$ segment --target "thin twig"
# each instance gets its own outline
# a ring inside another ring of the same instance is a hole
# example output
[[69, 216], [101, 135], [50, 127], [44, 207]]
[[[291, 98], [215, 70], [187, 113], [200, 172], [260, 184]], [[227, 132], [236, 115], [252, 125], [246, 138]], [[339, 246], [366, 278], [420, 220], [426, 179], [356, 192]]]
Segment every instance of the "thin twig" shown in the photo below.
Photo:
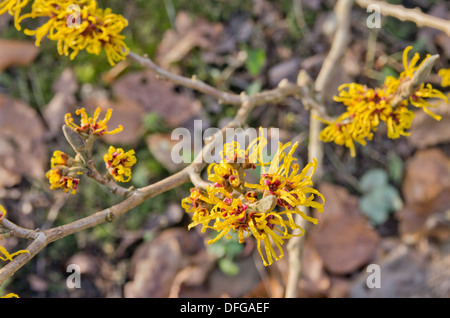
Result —
[[146, 68], [151, 70], [157, 74], [161, 79], [169, 80], [171, 82], [175, 84], [180, 85], [197, 90], [201, 92], [212, 96], [216, 98], [220, 101], [224, 103], [233, 104], [241, 104], [242, 102], [241, 96], [234, 94], [221, 91], [199, 80], [195, 77], [189, 78], [172, 73], [160, 67], [156, 64], [147, 56], [141, 56], [131, 51], [128, 56], [131, 59], [137, 62]]
[[380, 9], [380, 13], [383, 15], [391, 16], [398, 19], [402, 21], [410, 21], [415, 23], [419, 27], [430, 27], [442, 31], [450, 37], [450, 21], [429, 15], [424, 13], [418, 8], [410, 9], [406, 8], [401, 5], [396, 5], [390, 4], [384, 1], [370, 0], [356, 0], [356, 3], [363, 8], [366, 8], [370, 6], [376, 6]]
[[27, 239], [34, 239], [36, 231], [28, 229], [23, 228], [15, 224], [6, 218], [5, 218], [1, 220], [1, 225], [8, 230], [9, 230], [10, 236]]
[[329, 121], [334, 120], [328, 114], [326, 109], [322, 102], [319, 100], [318, 96], [314, 96], [313, 92], [315, 91], [315, 84], [311, 78], [305, 70], [301, 70], [298, 75], [297, 80], [297, 84], [301, 89], [303, 94], [301, 94], [300, 99], [305, 107], [308, 109], [314, 109], [317, 115], [324, 120]]
[[103, 176], [103, 175], [99, 173], [94, 164], [94, 162], [93, 158], [90, 158], [86, 163], [88, 170], [86, 174], [87, 174], [87, 176], [91, 178], [110, 189], [112, 193], [115, 193], [122, 196], [126, 197], [131, 193], [132, 189], [133, 188], [126, 188], [122, 187], [115, 182], [112, 178], [108, 179]]
[[[137, 62], [146, 68], [153, 71], [161, 78], [169, 81], [175, 84], [184, 86], [198, 91], [216, 98], [220, 103], [234, 105], [242, 105], [244, 101], [249, 100], [257, 106], [262, 104], [275, 103], [282, 101], [291, 96], [294, 97], [302, 98], [312, 94], [313, 92], [305, 90], [305, 88], [286, 80], [282, 80], [275, 89], [265, 91], [249, 96], [248, 96], [243, 92], [239, 94], [221, 91], [210, 85], [205, 83], [194, 76], [190, 78], [174, 74], [160, 67], [149, 58], [146, 56], [143, 57], [133, 52], [130, 51], [129, 58]], [[312, 107], [317, 106], [313, 104]], [[323, 112], [323, 110], [318, 111]]]
[[198, 188], [204, 189], [208, 188], [206, 187], [213, 184], [211, 183], [206, 181], [201, 178], [200, 173], [194, 171], [190, 171], [189, 176], [190, 180], [194, 185], [194, 186]]
[[303, 35], [306, 35], [310, 33], [310, 31], [306, 22], [302, 6], [302, 1], [300, 0], [294, 0], [293, 3], [293, 10], [295, 18], [297, 25], [300, 29], [302, 31]]
[[59, 213], [59, 212], [67, 201], [68, 200], [68, 196], [62, 193], [61, 194], [60, 196], [59, 196], [51, 207], [49, 211], [47, 216], [47, 220], [45, 222], [41, 227], [42, 230], [45, 230], [51, 228]]
[[378, 33], [378, 29], [374, 28], [370, 30], [369, 35], [367, 43], [367, 49], [365, 59], [364, 70], [364, 74], [365, 74], [369, 76], [373, 76], [373, 67], [375, 59], [376, 51], [376, 46]]
[[[315, 87], [317, 94], [315, 98], [318, 104], [322, 104], [324, 90], [327, 86], [332, 76], [336, 66], [344, 52], [350, 39], [349, 32], [350, 34], [351, 10], [354, 0], [339, 0], [334, 8], [338, 24], [334, 39], [329, 53], [323, 64], [315, 83]], [[298, 286], [302, 271], [302, 260], [303, 248], [306, 236], [298, 236], [290, 239], [287, 247], [289, 255], [289, 268], [288, 277], [285, 294], [285, 298], [295, 298], [298, 294]], [[320, 114], [317, 108], [312, 108], [310, 115], [310, 121], [308, 157], [309, 161], [312, 161], [314, 157], [317, 161], [316, 173], [312, 177], [314, 184], [319, 180], [322, 173], [323, 149], [323, 144], [319, 141], [319, 136], [321, 129], [321, 123], [317, 118]], [[306, 222], [300, 215], [296, 215], [296, 222], [308, 233], [309, 222]], [[308, 216], [310, 208], [304, 211]]]

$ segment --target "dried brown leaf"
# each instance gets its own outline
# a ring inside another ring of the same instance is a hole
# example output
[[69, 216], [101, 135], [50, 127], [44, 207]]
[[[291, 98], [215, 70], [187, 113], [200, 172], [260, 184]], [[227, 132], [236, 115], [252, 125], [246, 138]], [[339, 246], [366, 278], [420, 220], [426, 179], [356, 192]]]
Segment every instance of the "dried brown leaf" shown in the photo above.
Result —
[[416, 241], [421, 237], [425, 235], [433, 235], [432, 228], [439, 224], [431, 224], [433, 219], [445, 219], [444, 214], [450, 207], [450, 159], [443, 152], [438, 149], [419, 150], [407, 164], [402, 190], [405, 203], [404, 208], [400, 210], [397, 214], [399, 221], [399, 230], [404, 239], [411, 241]]
[[223, 26], [219, 23], [211, 23], [203, 19], [192, 20], [186, 12], [180, 11], [177, 15], [175, 23], [176, 28], [166, 31], [160, 44], [157, 51], [156, 60], [157, 64], [166, 69], [169, 69], [172, 63], [181, 61], [193, 48], [198, 47], [205, 49], [209, 49], [213, 47], [217, 44], [218, 38], [222, 32]]
[[204, 243], [200, 236], [194, 231], [187, 231], [181, 228], [174, 228], [162, 232], [156, 238], [149, 242], [142, 244], [135, 253], [132, 258], [131, 270], [132, 272], [132, 280], [125, 285], [124, 296], [133, 298], [148, 297], [168, 297], [175, 278], [178, 272], [189, 265], [189, 256], [195, 254], [204, 249]]
[[325, 268], [333, 274], [346, 274], [351, 273], [363, 265], [368, 263], [373, 257], [379, 242], [379, 237], [376, 231], [370, 227], [366, 219], [359, 210], [357, 198], [349, 194], [347, 190], [339, 186], [325, 183], [321, 185], [320, 191], [326, 198], [324, 209], [326, 212], [319, 215], [319, 225], [311, 230], [311, 237], [313, 243], [324, 263]]
[[[178, 127], [199, 113], [201, 106], [200, 102], [185, 94], [176, 92], [173, 84], [157, 79], [155, 75], [149, 71], [142, 71], [128, 74], [122, 77], [114, 83], [112, 88], [115, 97], [119, 99], [125, 103], [132, 102], [139, 104], [146, 112], [155, 112], [160, 116], [172, 127]], [[142, 114], [136, 114], [136, 116], [142, 117]]]
[[0, 95], [0, 164], [1, 170], [6, 170], [5, 174], [10, 175], [8, 179], [0, 178], [0, 186], [11, 186], [19, 182], [21, 177], [29, 177], [39, 179], [43, 178], [47, 161], [46, 147], [44, 141], [44, 126], [36, 111], [28, 105], [21, 101], [9, 97], [5, 95]]
[[431, 111], [436, 114], [442, 116], [441, 120], [437, 121], [433, 118], [422, 111], [416, 111], [415, 114], [410, 131], [411, 135], [407, 139], [411, 145], [420, 149], [424, 149], [424, 148], [437, 145], [441, 143], [445, 143], [450, 141], [450, 106], [444, 102], [441, 102], [436, 108], [432, 108]]
[[35, 59], [39, 52], [39, 49], [35, 46], [33, 42], [26, 41], [10, 40], [4, 39], [0, 39], [0, 72], [11, 66], [22, 65], [28, 65]]
[[186, 165], [182, 163], [178, 164], [174, 162], [171, 156], [173, 146], [177, 144], [179, 141], [171, 139], [171, 134], [150, 134], [146, 139], [146, 144], [150, 151], [158, 162], [163, 166], [170, 172], [174, 172], [179, 170]]
[[53, 134], [61, 133], [61, 130], [64, 123], [64, 117], [66, 113], [70, 112], [71, 109], [76, 106], [76, 101], [75, 94], [78, 89], [78, 84], [73, 70], [68, 68], [63, 71], [53, 85], [53, 89], [55, 93], [52, 99], [43, 109], [42, 113], [45, 120], [50, 129]]
[[313, 240], [306, 240], [304, 248], [303, 256], [302, 260], [303, 274], [299, 284], [301, 294], [307, 297], [323, 297], [327, 292], [330, 287], [330, 279], [325, 271], [324, 262], [314, 245]]

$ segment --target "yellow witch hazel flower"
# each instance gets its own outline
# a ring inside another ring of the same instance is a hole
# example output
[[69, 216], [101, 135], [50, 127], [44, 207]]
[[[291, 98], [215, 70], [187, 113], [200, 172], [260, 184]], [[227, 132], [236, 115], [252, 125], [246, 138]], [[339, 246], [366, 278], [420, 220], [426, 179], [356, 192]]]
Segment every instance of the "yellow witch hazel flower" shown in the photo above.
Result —
[[[264, 193], [269, 193], [277, 198], [277, 204], [285, 209], [283, 213], [287, 215], [290, 221], [292, 220], [292, 213], [300, 214], [304, 218], [317, 224], [317, 220], [307, 216], [303, 212], [299, 210], [300, 206], [315, 208], [319, 212], [323, 212], [323, 206], [324, 198], [320, 192], [310, 186], [314, 185], [310, 177], [314, 174], [318, 162], [315, 160], [304, 167], [301, 172], [298, 164], [293, 162], [297, 160], [292, 156], [299, 143], [295, 143], [287, 154], [284, 150], [292, 145], [289, 143], [281, 145], [271, 162], [267, 171], [264, 166], [259, 185], [255, 185], [246, 183], [246, 187], [258, 189]], [[322, 199], [322, 204], [314, 201], [316, 195]], [[312, 169], [311, 176], [307, 173]]]
[[7, 294], [3, 296], [0, 297], [1, 298], [19, 298], [19, 297], [18, 295], [13, 293], [8, 293], [10, 294]]
[[445, 87], [450, 86], [450, 68], [448, 69], [441, 69], [438, 73], [439, 76], [442, 77], [441, 84], [441, 86]]
[[[224, 150], [221, 154], [222, 159], [220, 163], [212, 163], [208, 168], [209, 180], [214, 182], [205, 189], [193, 188], [190, 195], [182, 200], [181, 205], [189, 213], [193, 213], [189, 229], [198, 225], [202, 225], [202, 231], [213, 229], [219, 233], [216, 237], [208, 241], [208, 245], [216, 242], [223, 237], [230, 238], [230, 232], [237, 232], [240, 244], [244, 242], [246, 238], [253, 236], [257, 241], [257, 248], [265, 266], [269, 265], [283, 257], [284, 253], [282, 246], [285, 240], [297, 235], [291, 232], [295, 229], [301, 230], [299, 235], [303, 235], [304, 231], [294, 220], [293, 215], [298, 214], [310, 222], [317, 223], [317, 219], [310, 217], [302, 211], [302, 207], [311, 207], [322, 213], [324, 199], [322, 195], [312, 187], [311, 175], [314, 173], [316, 162], [310, 163], [301, 171], [293, 156], [298, 144], [279, 144], [279, 148], [272, 161], [267, 163], [263, 161], [261, 149], [268, 144], [261, 131], [261, 135], [253, 141], [247, 149], [241, 149], [238, 143], [234, 142], [225, 144]], [[259, 165], [262, 170], [260, 184], [252, 184], [245, 181], [245, 170], [254, 168]], [[320, 197], [322, 202], [317, 202], [315, 197]]]
[[262, 147], [264, 147], [267, 143], [266, 139], [262, 140], [256, 138], [249, 146], [246, 150], [240, 148], [240, 144], [235, 141], [224, 144], [224, 150], [220, 153], [223, 160], [219, 163], [213, 163], [208, 166], [208, 180], [214, 183], [218, 187], [223, 187], [228, 189], [240, 187], [244, 183], [240, 179], [238, 168], [246, 169], [250, 168], [255, 169], [256, 155]]
[[126, 152], [121, 148], [116, 148], [110, 145], [108, 152], [104, 156], [104, 160], [109, 173], [116, 181], [124, 182], [128, 182], [131, 178], [131, 168], [137, 161], [134, 150], [130, 150]]
[[[7, 12], [14, 16], [16, 29], [20, 30], [20, 23], [25, 19], [48, 18], [47, 22], [35, 30], [24, 30], [25, 34], [36, 37], [36, 46], [39, 46], [43, 38], [47, 36], [50, 40], [57, 41], [58, 54], [68, 56], [70, 53], [70, 59], [74, 59], [80, 50], [85, 50], [89, 53], [98, 55], [103, 49], [111, 66], [119, 61], [125, 59], [129, 52], [129, 50], [124, 41], [125, 36], [121, 34], [122, 30], [128, 25], [128, 22], [123, 16], [112, 13], [110, 8], [104, 10], [99, 8], [95, 0], [37, 0], [33, 1], [27, 0], [16, 1], [12, 0], [0, 0], [0, 14]], [[30, 2], [32, 1], [31, 12], [21, 15], [22, 9]]]
[[320, 139], [324, 142], [334, 142], [339, 145], [343, 145], [349, 148], [352, 157], [356, 156], [355, 143], [366, 145], [366, 140], [372, 140], [374, 131], [376, 132], [380, 122], [385, 122], [387, 129], [387, 137], [393, 139], [410, 135], [407, 131], [411, 126], [414, 116], [414, 112], [408, 109], [408, 104], [421, 109], [435, 119], [440, 121], [440, 116], [432, 113], [429, 108], [435, 107], [438, 103], [431, 103], [429, 99], [443, 100], [448, 103], [447, 97], [440, 91], [434, 88], [429, 84], [422, 83], [411, 95], [398, 101], [396, 97], [401, 96], [401, 85], [412, 78], [416, 72], [430, 55], [418, 64], [420, 56], [417, 52], [408, 63], [408, 52], [413, 48], [409, 46], [403, 51], [403, 59], [404, 71], [396, 78], [392, 76], [387, 76], [382, 86], [374, 89], [356, 83], [344, 84], [339, 87], [339, 96], [335, 96], [334, 100], [343, 103], [346, 107], [346, 111], [333, 121], [324, 121], [327, 125], [320, 134]]
[[387, 119], [386, 122], [387, 130], [387, 134], [388, 138], [395, 139], [401, 136], [408, 136], [411, 134], [405, 131], [410, 128], [414, 117], [414, 112], [408, 109], [407, 106], [400, 105], [395, 108]]
[[4, 0], [0, 2], [0, 15], [6, 13], [4, 12], [8, 12], [10, 15], [14, 16], [14, 20], [16, 29], [20, 31], [21, 29], [19, 22], [19, 19], [21, 11], [24, 7], [28, 4], [29, 0]]
[[64, 190], [64, 192], [70, 193], [72, 194], [76, 194], [80, 180], [72, 176], [64, 175], [64, 169], [60, 167], [55, 167], [50, 170], [46, 173], [46, 177], [48, 178], [50, 183], [50, 187], [52, 190], [60, 188]]
[[[29, 253], [29, 251], [27, 250], [20, 250], [14, 253], [10, 254], [4, 247], [0, 245], [0, 260], [7, 261], [12, 261], [14, 257], [20, 254]], [[6, 215], [6, 211], [4, 207], [1, 204], [0, 207], [0, 224]], [[9, 295], [4, 296], [5, 297]]]
[[112, 109], [108, 109], [105, 116], [104, 120], [99, 120], [98, 118], [101, 112], [101, 108], [99, 106], [95, 111], [93, 117], [89, 117], [84, 108], [76, 110], [76, 115], [80, 115], [81, 117], [80, 125], [75, 124], [71, 114], [67, 113], [65, 116], [65, 121], [66, 125], [78, 133], [84, 134], [85, 136], [92, 135], [101, 136], [107, 134], [111, 135], [122, 131], [123, 129], [122, 125], [119, 125], [119, 127], [111, 131], [108, 131], [107, 122], [111, 119]]
[[[187, 211], [185, 212], [193, 213], [192, 219], [194, 223], [199, 222], [205, 222], [204, 227], [208, 226], [209, 220], [206, 219], [210, 216], [210, 211], [213, 206], [212, 201], [205, 197], [205, 194], [202, 194], [202, 190], [196, 188], [192, 188], [190, 196], [185, 198], [181, 202], [181, 206]], [[209, 191], [213, 189], [212, 187], [208, 187]]]
[[54, 152], [52, 157], [51, 160], [51, 167], [53, 168], [57, 166], [64, 166], [68, 164], [72, 161], [72, 158], [68, 155], [61, 151], [58, 150]]
[[50, 187], [52, 190], [60, 188], [65, 192], [73, 194], [76, 194], [80, 180], [76, 176], [82, 173], [77, 169], [71, 169], [75, 161], [75, 160], [68, 155], [60, 151], [55, 151], [51, 160], [51, 169], [45, 174], [50, 183]]
[[[437, 89], [434, 89], [431, 84], [427, 83], [422, 83], [409, 98], [409, 103], [412, 105], [423, 109], [423, 111], [435, 119], [439, 121], [441, 117], [431, 112], [428, 108], [431, 107], [435, 107], [439, 105], [439, 98], [447, 103], [448, 103], [448, 100], [444, 93]], [[410, 46], [405, 49], [403, 53], [403, 63], [405, 70], [400, 74], [399, 81], [401, 82], [408, 79], [413, 77], [414, 74], [420, 67], [431, 55], [427, 55], [425, 59], [418, 65], [416, 65], [421, 56], [416, 52], [413, 57], [408, 64], [407, 59], [408, 52], [413, 48]], [[436, 103], [430, 103], [428, 99], [436, 99]]]

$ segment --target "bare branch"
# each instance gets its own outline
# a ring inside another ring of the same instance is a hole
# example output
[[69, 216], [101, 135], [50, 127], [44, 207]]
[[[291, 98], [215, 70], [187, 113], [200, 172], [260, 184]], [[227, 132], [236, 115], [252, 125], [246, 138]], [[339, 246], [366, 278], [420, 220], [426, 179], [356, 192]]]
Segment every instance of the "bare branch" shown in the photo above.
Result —
[[[199, 80], [195, 77], [189, 78], [171, 73], [155, 64], [152, 60], [147, 57], [142, 57], [130, 51], [129, 57], [157, 74], [161, 78], [169, 81], [175, 84], [184, 86], [190, 88], [217, 98], [220, 103], [235, 105], [242, 105], [247, 99], [256, 105], [259, 105], [269, 103], [275, 103], [283, 101], [288, 97], [307, 98], [308, 96], [312, 96], [313, 92], [309, 90], [305, 87], [301, 87], [294, 83], [284, 80], [279, 83], [277, 88], [271, 90], [267, 90], [251, 96], [247, 96], [245, 93], [237, 94], [221, 91]], [[311, 103], [311, 107], [316, 107], [317, 105]], [[323, 108], [318, 112], [323, 113]]]
[[300, 97], [300, 99], [307, 108], [315, 110], [315, 114], [321, 118], [325, 120], [331, 121], [333, 119], [328, 114], [324, 105], [319, 101], [317, 96], [313, 96], [312, 92], [316, 89], [314, 87], [314, 83], [308, 74], [303, 70], [301, 70], [298, 75], [297, 80], [297, 85], [302, 88], [303, 93]]
[[6, 219], [2, 219], [1, 224], [4, 228], [8, 229], [9, 231], [10, 236], [27, 239], [34, 239], [36, 231], [23, 228], [15, 224], [9, 220], [5, 218]]
[[208, 185], [212, 185], [212, 183], [206, 181], [201, 178], [200, 173], [191, 170], [189, 174], [190, 180], [193, 183], [195, 187], [203, 189], [206, 189]]
[[241, 96], [234, 94], [220, 91], [213, 87], [199, 80], [195, 77], [189, 78], [172, 73], [160, 67], [156, 64], [150, 59], [146, 56], [143, 57], [131, 51], [128, 56], [130, 58], [137, 62], [143, 66], [155, 72], [161, 79], [165, 79], [170, 81], [175, 84], [181, 85], [186, 87], [194, 89], [217, 98], [220, 102], [231, 104], [240, 104], [242, 101]]
[[336, 68], [336, 66], [341, 58], [351, 38], [349, 35], [351, 24], [351, 10], [354, 0], [346, 0], [344, 1], [338, 1], [335, 6], [334, 10], [337, 20], [337, 28], [329, 53], [324, 61], [318, 76], [315, 82], [315, 88], [319, 95], [318, 100], [322, 100], [322, 95], [323, 91], [327, 86]]
[[401, 5], [396, 5], [390, 4], [384, 1], [370, 0], [356, 0], [356, 2], [360, 7], [366, 8], [372, 5], [379, 6], [381, 14], [394, 17], [402, 21], [410, 21], [415, 23], [419, 27], [430, 27], [441, 31], [445, 33], [450, 37], [450, 21], [429, 15], [422, 12], [419, 8], [411, 9], [406, 8]]
[[[321, 106], [323, 91], [327, 86], [332, 75], [336, 65], [341, 58], [346, 48], [350, 38], [351, 9], [353, 4], [353, 0], [340, 0], [336, 3], [335, 10], [338, 24], [334, 39], [329, 53], [323, 64], [315, 83], [315, 87], [317, 94], [315, 101]], [[305, 231], [305, 235], [291, 238], [287, 246], [289, 254], [289, 268], [287, 284], [285, 294], [285, 298], [293, 298], [297, 297], [298, 291], [298, 286], [302, 271], [302, 263], [303, 247], [310, 224], [297, 214], [295, 222], [301, 226]], [[322, 172], [323, 146], [319, 139], [319, 135], [321, 130], [321, 122], [315, 118], [320, 115], [320, 108], [316, 108], [311, 109], [310, 118], [309, 144], [308, 155], [309, 161], [312, 161], [314, 157], [317, 161], [316, 174], [312, 177], [314, 184], [319, 179]], [[306, 215], [310, 213], [309, 209], [305, 210]]]

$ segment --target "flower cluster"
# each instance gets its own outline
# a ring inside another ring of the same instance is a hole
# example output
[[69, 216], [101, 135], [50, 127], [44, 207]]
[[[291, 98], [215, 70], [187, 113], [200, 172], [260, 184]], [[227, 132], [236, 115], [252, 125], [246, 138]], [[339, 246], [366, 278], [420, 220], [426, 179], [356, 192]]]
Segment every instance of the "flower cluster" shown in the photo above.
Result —
[[[98, 55], [103, 49], [110, 64], [113, 65], [117, 62], [125, 59], [129, 52], [124, 40], [125, 36], [120, 33], [129, 23], [123, 16], [112, 13], [110, 9], [99, 9], [96, 0], [37, 0], [33, 1], [27, 0], [0, 0], [0, 14], [7, 12], [14, 16], [15, 25], [18, 30], [21, 30], [20, 24], [24, 19], [31, 18], [49, 18], [41, 27], [34, 30], [25, 29], [24, 33], [36, 37], [36, 46], [39, 46], [43, 38], [47, 36], [50, 40], [57, 41], [58, 54], [68, 56], [70, 53], [70, 59], [74, 59], [80, 50], [85, 50], [89, 53]], [[31, 12], [22, 14], [22, 9], [31, 1]]]
[[[257, 248], [265, 266], [273, 264], [273, 259], [278, 260], [282, 258], [284, 254], [282, 246], [285, 240], [297, 235], [303, 235], [303, 230], [294, 220], [295, 213], [307, 220], [317, 224], [317, 219], [311, 217], [300, 211], [302, 207], [316, 208], [319, 212], [323, 211], [324, 198], [318, 191], [312, 188], [312, 181], [308, 171], [313, 169], [311, 175], [315, 172], [316, 160], [309, 164], [301, 171], [293, 156], [298, 144], [293, 145], [290, 151], [285, 151], [292, 143], [279, 144], [279, 148], [272, 161], [268, 163], [263, 163], [261, 151], [268, 141], [261, 135], [244, 151], [236, 142], [225, 144], [221, 162], [211, 164], [208, 168], [208, 179], [214, 183], [205, 189], [193, 188], [190, 195], [182, 200], [182, 207], [188, 212], [193, 214], [189, 229], [198, 225], [202, 225], [202, 231], [212, 229], [218, 232], [216, 237], [208, 241], [209, 245], [223, 237], [230, 238], [230, 231], [238, 233], [239, 240], [242, 244], [247, 237], [252, 236], [257, 240]], [[252, 184], [245, 181], [246, 170], [255, 168], [260, 165], [262, 172], [259, 184]], [[301, 234], [292, 234], [293, 229], [298, 229]], [[316, 197], [320, 197], [322, 202], [315, 201]]]
[[[111, 119], [112, 109], [108, 109], [104, 119], [98, 119], [102, 109], [98, 107], [91, 118], [84, 108], [76, 110], [76, 114], [81, 117], [79, 125], [75, 124], [71, 114], [69, 113], [65, 115], [66, 128], [72, 133], [65, 133], [67, 139], [77, 154], [74, 158], [59, 150], [55, 151], [51, 160], [51, 168], [46, 174], [52, 190], [60, 188], [67, 192], [74, 194], [76, 193], [80, 181], [78, 176], [86, 172], [94, 173], [95, 168], [86, 164], [91, 160], [92, 147], [95, 140], [106, 134], [115, 134], [123, 130], [121, 125], [117, 128], [111, 131], [108, 130], [108, 121]], [[137, 161], [133, 149], [125, 153], [122, 148], [117, 149], [110, 145], [108, 153], [104, 155], [104, 159], [108, 173], [117, 181], [124, 182], [130, 181], [131, 177], [131, 168]]]
[[104, 161], [108, 170], [109, 174], [117, 181], [124, 182], [128, 182], [131, 178], [131, 167], [135, 164], [137, 160], [134, 154], [135, 154], [134, 150], [130, 150], [126, 152], [121, 148], [117, 149], [111, 145], [108, 151], [104, 156]]
[[[10, 254], [5, 248], [0, 245], [0, 260], [7, 261], [12, 261], [14, 257], [20, 254], [29, 253], [29, 251], [27, 250], [20, 250], [14, 253]], [[6, 215], [6, 211], [5, 209], [1, 204], [0, 206], [0, 224], [2, 220]], [[13, 294], [9, 294], [5, 296], [3, 297], [5, 297], [9, 295], [15, 295]]]
[[388, 76], [380, 87], [374, 89], [355, 83], [345, 84], [339, 87], [339, 95], [333, 99], [346, 105], [346, 111], [333, 121], [324, 121], [327, 125], [320, 134], [320, 139], [325, 142], [331, 142], [348, 147], [352, 156], [356, 156], [355, 142], [365, 146], [367, 140], [371, 140], [381, 121], [386, 123], [388, 138], [394, 139], [410, 135], [407, 131], [411, 126], [415, 113], [408, 108], [409, 105], [422, 109], [438, 121], [440, 117], [432, 113], [428, 108], [437, 106], [427, 99], [433, 98], [442, 99], [448, 103], [447, 97], [440, 91], [434, 88], [429, 84], [422, 83], [408, 96], [399, 100], [402, 85], [411, 80], [416, 72], [429, 56], [418, 64], [420, 57], [417, 52], [408, 64], [407, 56], [412, 47], [407, 47], [403, 53], [404, 70], [398, 77]]

